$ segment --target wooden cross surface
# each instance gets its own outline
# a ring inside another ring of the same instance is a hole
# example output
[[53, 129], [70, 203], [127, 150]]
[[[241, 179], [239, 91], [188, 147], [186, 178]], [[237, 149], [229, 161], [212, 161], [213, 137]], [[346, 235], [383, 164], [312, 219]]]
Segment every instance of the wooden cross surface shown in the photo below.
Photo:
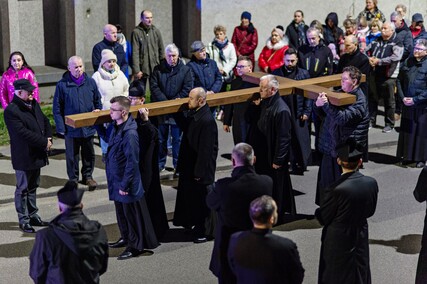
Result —
[[[329, 88], [341, 85], [341, 73], [336, 75], [326, 76], [298, 81], [278, 76], [276, 76], [280, 84], [279, 91], [281, 96], [285, 95], [296, 94], [303, 95], [308, 98], [315, 100], [320, 92], [326, 92], [330, 103], [336, 106], [342, 106], [351, 104], [355, 102], [355, 96], [350, 94], [333, 92]], [[214, 106], [232, 104], [246, 101], [251, 98], [252, 94], [259, 91], [259, 87], [251, 88], [219, 93], [207, 96], [207, 102], [210, 107]], [[69, 126], [76, 128], [98, 124], [107, 122], [111, 122], [110, 114], [109, 110], [105, 110], [98, 112], [90, 112], [65, 116], [65, 123]], [[174, 113], [178, 112], [182, 106], [188, 103], [188, 98], [184, 98], [173, 100], [150, 103], [144, 105], [149, 111], [150, 116]], [[243, 75], [243, 80], [251, 83], [258, 84], [261, 77], [267, 74], [262, 72], [254, 72]], [[141, 106], [131, 106], [130, 111], [135, 118]], [[362, 81], [365, 81], [365, 76], [363, 76]]]

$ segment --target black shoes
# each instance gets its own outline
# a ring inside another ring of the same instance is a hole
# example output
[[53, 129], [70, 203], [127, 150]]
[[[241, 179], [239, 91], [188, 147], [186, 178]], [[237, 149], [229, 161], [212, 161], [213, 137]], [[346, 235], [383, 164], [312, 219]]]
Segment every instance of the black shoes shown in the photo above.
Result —
[[425, 163], [421, 161], [417, 163], [416, 164], [416, 168], [423, 168], [425, 165]]
[[117, 248], [126, 247], [127, 243], [127, 242], [122, 239], [124, 238], [121, 238], [115, 242], [111, 243], [108, 243], [108, 246], [111, 248]]
[[208, 242], [206, 241], [208, 240], [207, 237], [197, 237], [192, 241], [197, 244], [202, 243]]
[[144, 252], [143, 250], [139, 250], [131, 248], [126, 248], [125, 251], [120, 254], [117, 259], [120, 260], [125, 260], [131, 258], [136, 257], [140, 255]]
[[34, 217], [30, 219], [29, 225], [33, 226], [37, 226], [42, 227], [50, 225], [48, 224], [50, 223], [42, 220], [41, 219], [41, 218], [37, 216], [38, 217]]
[[19, 224], [19, 228], [25, 233], [35, 233], [35, 229], [28, 223], [24, 223], [26, 224]]

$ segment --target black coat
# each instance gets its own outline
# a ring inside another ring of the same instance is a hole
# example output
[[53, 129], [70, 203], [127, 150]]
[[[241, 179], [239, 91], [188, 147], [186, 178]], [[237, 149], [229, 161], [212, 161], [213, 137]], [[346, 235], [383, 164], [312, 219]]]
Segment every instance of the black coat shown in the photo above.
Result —
[[298, 54], [299, 62], [298, 60], [299, 67], [309, 71], [310, 78], [320, 77], [321, 76], [332, 75], [333, 71], [333, 55], [330, 49], [321, 41], [317, 46], [313, 47], [306, 45], [301, 46], [298, 50]]
[[319, 270], [319, 283], [371, 283], [371, 278], [369, 264], [369, 243], [367, 219], [374, 214], [376, 207], [378, 195], [378, 186], [376, 180], [366, 176], [357, 171], [344, 174], [334, 183], [329, 187], [326, 193], [325, 199], [320, 208], [317, 209], [315, 214], [320, 223], [324, 226], [322, 233], [322, 241]]
[[[307, 166], [309, 162], [311, 154], [311, 143], [309, 131], [309, 120], [304, 121], [299, 118], [304, 115], [310, 118], [312, 110], [312, 100], [308, 99], [301, 95], [293, 94], [282, 97], [290, 109], [292, 118], [291, 152], [291, 161], [297, 164], [303, 168]], [[273, 71], [272, 74], [295, 80], [302, 80], [310, 78], [307, 70], [297, 67], [290, 71], [284, 66]]]
[[48, 158], [46, 149], [48, 142], [47, 138], [52, 136], [51, 126], [48, 119], [43, 113], [39, 105], [35, 99], [31, 103], [32, 109], [30, 110], [20, 98], [15, 95], [12, 101], [4, 111], [4, 119], [9, 133], [10, 139], [11, 155], [12, 165], [15, 170], [30, 170], [39, 169], [48, 163]]
[[136, 120], [138, 126], [137, 130], [138, 132], [140, 149], [139, 158], [139, 168], [141, 173], [141, 177], [144, 190], [145, 198], [157, 239], [161, 239], [169, 228], [160, 180], [158, 164], [158, 151], [159, 147], [158, 130], [149, 121], [144, 122], [140, 119]]
[[209, 269], [218, 277], [227, 277], [229, 271], [227, 257], [227, 251], [230, 236], [234, 233], [240, 231], [252, 229], [252, 222], [249, 216], [249, 205], [254, 199], [264, 195], [272, 196], [273, 182], [269, 176], [256, 174], [253, 166], [242, 166], [234, 169], [230, 177], [221, 179], [216, 182], [214, 188], [208, 195], [206, 199], [208, 207], [218, 212], [218, 221], [213, 251]]
[[106, 232], [100, 223], [90, 220], [85, 216], [80, 208], [74, 208], [64, 212], [51, 221], [48, 228], [43, 229], [37, 232], [33, 249], [30, 255], [30, 276], [35, 283], [49, 283], [54, 284], [61, 283], [100, 283], [100, 275], [107, 271], [108, 259], [108, 244]]
[[[177, 171], [180, 174], [179, 179], [177, 197], [174, 216], [174, 225], [188, 226], [195, 225], [203, 216], [207, 217], [208, 211], [205, 200], [208, 186], [214, 183], [216, 167], [216, 160], [218, 152], [218, 132], [217, 125], [207, 103], [197, 111], [191, 110], [184, 113], [178, 113], [174, 115], [176, 121], [178, 125], [183, 131], [178, 160]], [[197, 182], [195, 178], [199, 179]]]
[[289, 40], [289, 46], [295, 49], [296, 51], [301, 46], [308, 43], [307, 42], [306, 33], [308, 29], [308, 26], [303, 22], [298, 25], [293, 21], [287, 26], [285, 33]]
[[[427, 209], [426, 214], [424, 221], [424, 225], [422, 238], [421, 245], [421, 250], [419, 255], [415, 283], [418, 284], [422, 284], [427, 283]], [[427, 167], [424, 167], [420, 173], [418, 181], [413, 193], [415, 198], [419, 202], [425, 202], [427, 199]]]
[[301, 263], [296, 244], [291, 240], [272, 234], [270, 229], [252, 229], [252, 231], [239, 232], [232, 235], [228, 251], [228, 257], [230, 266], [237, 279], [237, 283], [248, 284], [273, 284], [277, 283], [284, 284], [298, 284], [303, 282], [304, 274], [304, 269]]

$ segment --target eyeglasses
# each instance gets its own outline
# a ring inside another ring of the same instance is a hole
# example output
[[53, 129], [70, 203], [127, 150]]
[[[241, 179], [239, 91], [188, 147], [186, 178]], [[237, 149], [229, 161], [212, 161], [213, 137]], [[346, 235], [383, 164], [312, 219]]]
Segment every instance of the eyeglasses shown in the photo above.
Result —
[[249, 66], [247, 65], [237, 65], [236, 67], [237, 69], [241, 69]]
[[116, 109], [110, 108], [110, 111], [124, 111], [121, 109]]
[[414, 47], [414, 51], [421, 51], [419, 52], [424, 51], [426, 50], [426, 48], [422, 48]]

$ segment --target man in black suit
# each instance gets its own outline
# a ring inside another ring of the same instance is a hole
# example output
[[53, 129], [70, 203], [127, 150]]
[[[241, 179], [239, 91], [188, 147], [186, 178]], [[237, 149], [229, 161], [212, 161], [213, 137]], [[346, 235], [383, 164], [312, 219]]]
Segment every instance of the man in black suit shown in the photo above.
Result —
[[208, 195], [206, 200], [208, 207], [218, 212], [218, 220], [214, 245], [210, 265], [210, 269], [218, 278], [220, 283], [228, 283], [236, 281], [228, 265], [227, 254], [228, 245], [230, 237], [233, 233], [244, 230], [250, 230], [252, 226], [248, 213], [250, 202], [256, 198], [265, 195], [271, 196], [273, 184], [272, 180], [269, 176], [256, 174], [253, 166], [255, 159], [253, 148], [249, 145], [245, 143], [239, 143], [233, 148], [232, 155], [233, 172], [230, 177], [221, 179], [216, 182], [214, 188]]
[[26, 233], [35, 233], [33, 226], [48, 226], [47, 222], [41, 220], [36, 203], [36, 191], [39, 186], [40, 180], [40, 169], [48, 164], [48, 157], [47, 153], [52, 145], [52, 135], [51, 126], [48, 119], [43, 113], [37, 101], [33, 99], [33, 92], [35, 88], [27, 79], [20, 79], [13, 82], [15, 93], [13, 100], [4, 111], [4, 118], [10, 137], [11, 156], [12, 164], [16, 176], [15, 207], [18, 215], [19, 223], [19, 228]]
[[368, 226], [367, 218], [373, 215], [376, 208], [378, 193], [378, 186], [376, 180], [359, 173], [358, 168], [362, 162], [363, 146], [350, 139], [344, 144], [337, 146], [338, 157], [336, 162], [341, 166], [343, 173], [339, 179], [329, 187], [325, 194], [324, 201], [316, 211], [315, 216], [324, 227], [322, 233], [322, 243], [321, 247], [318, 283], [371, 283], [369, 260]]
[[269, 196], [264, 195], [251, 202], [249, 211], [253, 226], [253, 230], [240, 232], [233, 234], [229, 243], [228, 256], [230, 267], [237, 279], [237, 283], [243, 283], [247, 284], [254, 283], [258, 284], [267, 283], [272, 284], [276, 283], [287, 284], [285, 283], [293, 284], [302, 283], [304, 276], [304, 269], [301, 264], [296, 244], [291, 240], [272, 234], [271, 229], [276, 222], [278, 217], [276, 202]]

